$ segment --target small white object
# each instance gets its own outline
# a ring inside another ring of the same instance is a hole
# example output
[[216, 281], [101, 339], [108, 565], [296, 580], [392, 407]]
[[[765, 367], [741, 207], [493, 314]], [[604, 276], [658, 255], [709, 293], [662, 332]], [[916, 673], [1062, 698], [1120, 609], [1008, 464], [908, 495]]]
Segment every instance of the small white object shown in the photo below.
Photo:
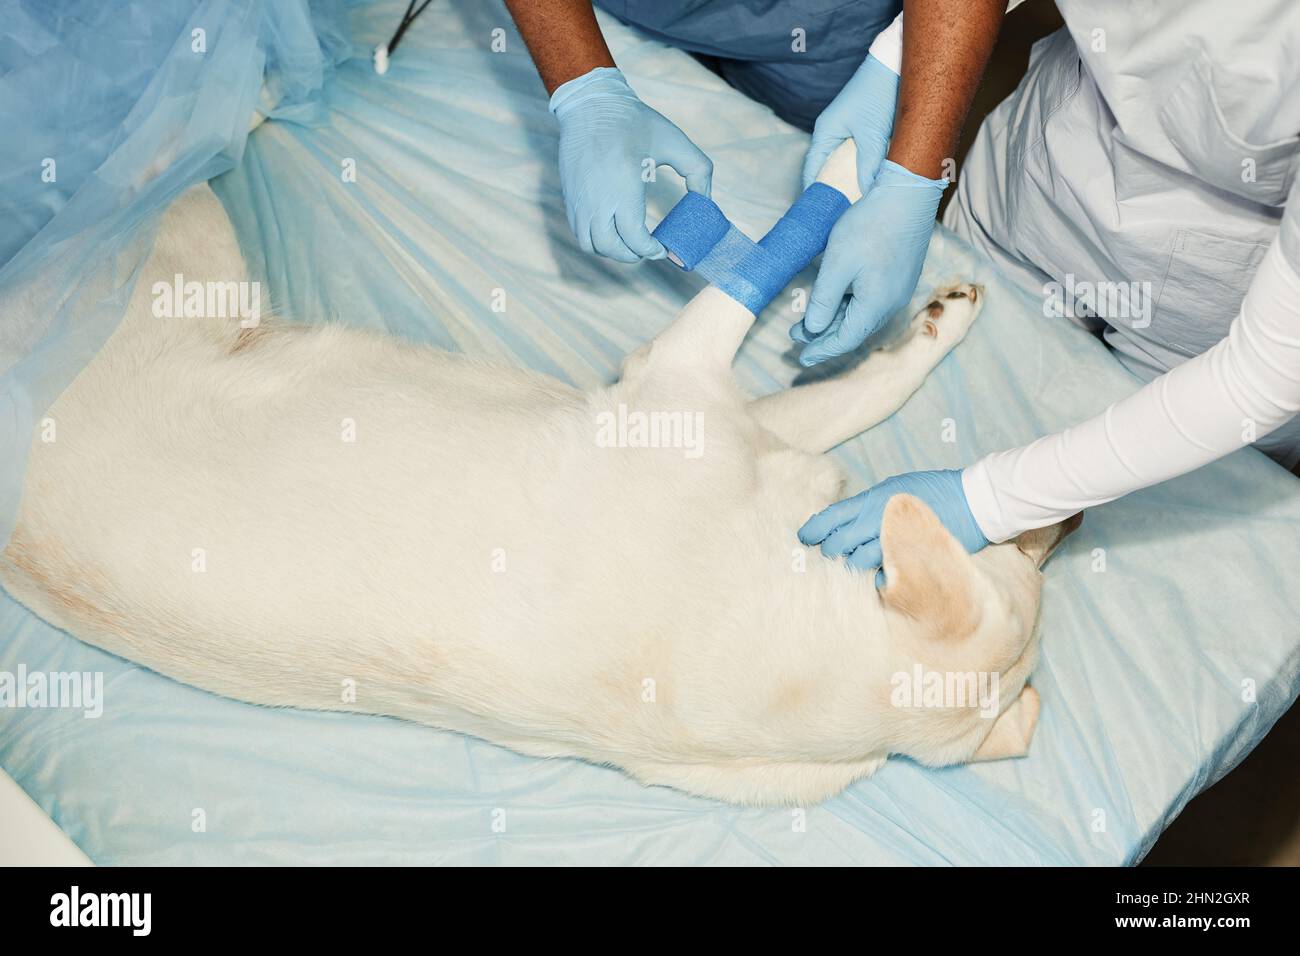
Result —
[[377, 74], [384, 75], [388, 72], [389, 64], [389, 52], [386, 45], [381, 45], [375, 48], [373, 59], [374, 68]]
[[88, 866], [92, 863], [59, 828], [22, 790], [13, 780], [0, 769], [0, 867], [25, 866]]
[[891, 24], [879, 33], [871, 44], [868, 52], [893, 72], [901, 75], [901, 68], [903, 48], [903, 20], [904, 16], [901, 11]]

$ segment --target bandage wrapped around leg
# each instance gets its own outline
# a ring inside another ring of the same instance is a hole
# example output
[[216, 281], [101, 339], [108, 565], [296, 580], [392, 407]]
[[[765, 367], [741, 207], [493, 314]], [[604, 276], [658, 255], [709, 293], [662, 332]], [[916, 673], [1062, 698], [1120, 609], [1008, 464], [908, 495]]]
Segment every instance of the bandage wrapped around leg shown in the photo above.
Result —
[[753, 242], [731, 223], [712, 199], [689, 191], [658, 225], [652, 234], [668, 249], [670, 259], [687, 271], [695, 271], [756, 315], [781, 292], [784, 287], [824, 249], [833, 225], [850, 206], [850, 201], [840, 190], [821, 182], [813, 182], [762, 240]]

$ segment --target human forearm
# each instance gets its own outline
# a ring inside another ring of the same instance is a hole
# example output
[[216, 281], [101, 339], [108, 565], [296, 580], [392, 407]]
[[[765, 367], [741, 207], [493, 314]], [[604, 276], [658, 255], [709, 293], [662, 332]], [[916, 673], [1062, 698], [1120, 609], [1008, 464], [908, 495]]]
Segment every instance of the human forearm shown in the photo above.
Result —
[[1300, 412], [1300, 273], [1285, 254], [1281, 243], [1276, 241], [1261, 265], [1227, 337], [1214, 348], [1182, 364], [1094, 418], [1016, 450], [991, 455], [965, 470], [964, 486], [973, 516], [991, 541], [999, 541], [1198, 468], [1272, 431]]
[[918, 175], [933, 179], [943, 176], [945, 159], [953, 156], [957, 140], [996, 39], [1005, 12], [1006, 0], [905, 0], [904, 15], [902, 73], [892, 141], [887, 158]]
[[862, 195], [832, 230], [805, 316], [791, 330], [791, 338], [803, 345], [799, 362], [810, 366], [855, 349], [910, 298], [920, 275], [940, 199], [948, 183], [943, 173], [996, 37], [1003, 13], [1003, 0], [907, 0], [904, 13], [874, 39], [867, 59], [817, 120], [802, 175], [806, 187], [834, 148], [851, 135], [857, 147], [858, 179]]
[[548, 94], [552, 94], [561, 84], [601, 67], [613, 67], [615, 63], [600, 31], [590, 0], [506, 0], [506, 5], [527, 46]]

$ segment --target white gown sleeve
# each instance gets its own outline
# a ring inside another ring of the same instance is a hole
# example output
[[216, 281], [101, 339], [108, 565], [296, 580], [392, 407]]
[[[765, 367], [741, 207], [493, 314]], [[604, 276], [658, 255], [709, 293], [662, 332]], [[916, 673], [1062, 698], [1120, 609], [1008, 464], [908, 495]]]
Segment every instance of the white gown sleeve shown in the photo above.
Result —
[[876, 36], [869, 48], [869, 55], [874, 57], [896, 74], [901, 74], [901, 65], [903, 49], [902, 38], [904, 13], [900, 12], [893, 21]]
[[963, 471], [963, 484], [973, 515], [990, 542], [1005, 541], [1026, 530], [1046, 526], [1084, 509], [1199, 468], [1255, 440], [1300, 414], [1300, 210], [1295, 191], [1281, 230], [1259, 267], [1227, 336], [1211, 349], [1168, 372], [1094, 418], [1014, 450], [989, 455]]

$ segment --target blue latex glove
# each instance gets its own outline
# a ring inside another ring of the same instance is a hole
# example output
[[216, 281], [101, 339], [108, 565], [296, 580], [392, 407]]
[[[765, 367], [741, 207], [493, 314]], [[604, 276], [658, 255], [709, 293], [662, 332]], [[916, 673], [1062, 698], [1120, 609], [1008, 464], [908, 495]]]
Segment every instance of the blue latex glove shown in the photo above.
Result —
[[810, 146], [804, 162], [802, 180], [804, 190], [814, 181], [831, 152], [849, 137], [853, 138], [856, 146], [859, 185], [863, 196], [867, 193], [887, 152], [892, 131], [900, 77], [873, 56], [868, 56], [849, 81], [819, 116], [814, 126]]
[[[880, 533], [885, 506], [892, 496], [899, 493], [910, 494], [924, 501], [964, 548], [972, 554], [990, 544], [972, 514], [963, 489], [961, 470], [934, 470], [908, 473], [892, 477], [853, 497], [839, 501], [810, 518], [798, 531], [798, 538], [806, 547], [819, 543], [825, 557], [845, 556], [847, 565], [858, 570], [880, 568], [882, 564]], [[883, 573], [876, 576], [877, 587], [883, 583]]]
[[909, 300], [917, 284], [934, 225], [938, 203], [948, 180], [927, 180], [886, 159], [869, 191], [843, 215], [832, 230], [804, 319], [790, 330], [792, 340], [806, 345], [799, 358], [802, 365], [811, 366], [855, 349]]
[[677, 126], [639, 100], [617, 68], [597, 68], [560, 86], [551, 97], [550, 108], [560, 124], [559, 171], [569, 224], [582, 249], [626, 263], [663, 258], [667, 252], [645, 227], [645, 159], [652, 158], [655, 167], [667, 165], [684, 177], [688, 190], [710, 195], [712, 162]]

